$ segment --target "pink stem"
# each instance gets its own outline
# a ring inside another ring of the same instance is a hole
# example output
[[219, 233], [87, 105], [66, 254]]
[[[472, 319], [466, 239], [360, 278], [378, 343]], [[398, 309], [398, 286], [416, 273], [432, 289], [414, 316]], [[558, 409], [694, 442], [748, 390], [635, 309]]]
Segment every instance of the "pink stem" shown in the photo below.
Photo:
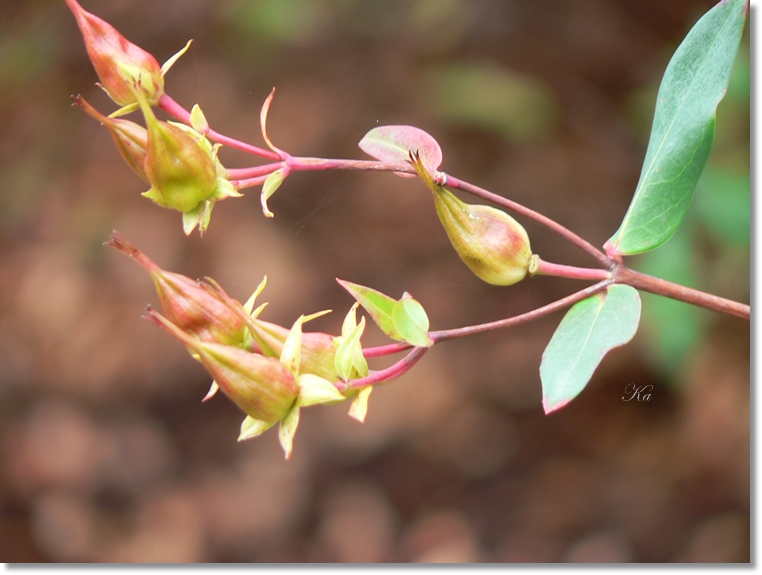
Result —
[[392, 344], [364, 349], [363, 352], [364, 357], [369, 358], [381, 357], [401, 352], [414, 347], [410, 344], [400, 342]]
[[594, 268], [585, 268], [551, 263], [540, 259], [539, 256], [535, 256], [538, 263], [534, 275], [545, 275], [587, 280], [603, 280], [611, 278], [612, 274], [609, 270]]
[[343, 383], [338, 381], [337, 387], [341, 391], [348, 389], [355, 389], [383, 382], [387, 382], [400, 376], [410, 369], [426, 352], [430, 348], [422, 347], [414, 347], [411, 352], [402, 359], [391, 366], [385, 369], [374, 372], [365, 377], [352, 380], [346, 383], [346, 387], [342, 390], [339, 386]]
[[605, 289], [611, 284], [611, 280], [605, 280], [556, 301], [526, 313], [504, 319], [477, 325], [441, 331], [429, 332], [430, 337], [437, 343], [444, 340], [453, 339], [506, 327], [533, 320], [566, 307], [593, 295]]
[[[204, 134], [212, 140], [236, 149], [262, 157], [278, 161], [283, 160], [278, 153], [245, 143], [218, 133], [210, 129]], [[191, 125], [190, 120], [190, 113], [166, 94], [163, 94], [159, 100], [158, 106], [166, 112], [187, 125]]]
[[243, 180], [237, 180], [231, 181], [231, 184], [238, 190], [250, 187], [261, 185], [267, 180], [268, 176], [261, 176], [259, 177], [251, 178]]
[[259, 166], [237, 169], [228, 169], [227, 172], [228, 179], [233, 180], [252, 178], [267, 175], [275, 171], [284, 165], [280, 162], [275, 163], [271, 163]]
[[607, 268], [611, 268], [617, 263], [600, 250], [573, 232], [552, 219], [513, 201], [488, 191], [480, 187], [447, 175], [442, 184], [457, 189], [467, 192], [501, 206], [534, 221], [543, 226], [553, 231], [592, 256]]

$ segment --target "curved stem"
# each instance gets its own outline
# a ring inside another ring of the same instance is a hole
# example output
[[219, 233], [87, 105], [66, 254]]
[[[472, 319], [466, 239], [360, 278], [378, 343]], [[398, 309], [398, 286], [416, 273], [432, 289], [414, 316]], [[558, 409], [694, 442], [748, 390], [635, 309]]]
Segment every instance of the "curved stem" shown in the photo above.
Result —
[[513, 201], [488, 191], [480, 187], [447, 175], [443, 185], [467, 192], [492, 202], [527, 218], [553, 231], [592, 256], [604, 266], [610, 270], [617, 263], [600, 250], [570, 230], [546, 216]]
[[363, 354], [365, 358], [370, 358], [381, 357], [405, 351], [414, 346], [410, 344], [402, 342], [364, 349], [363, 350]]
[[[236, 149], [262, 157], [274, 160], [281, 160], [280, 155], [275, 152], [258, 147], [223, 135], [213, 130], [209, 129], [204, 135], [211, 140]], [[175, 118], [188, 125], [191, 125], [190, 118], [190, 113], [165, 93], [159, 98], [158, 106], [163, 110]]]
[[430, 332], [430, 337], [437, 343], [445, 340], [452, 339], [489, 331], [533, 320], [566, 307], [602, 291], [612, 283], [609, 278], [544, 306], [519, 315], [504, 319], [477, 325], [440, 331]]
[[677, 284], [636, 271], [621, 265], [615, 268], [613, 275], [613, 283], [625, 284], [648, 292], [667, 297], [726, 314], [749, 320], [750, 316], [750, 306], [716, 296], [691, 288]]
[[[374, 372], [365, 377], [352, 380], [346, 383], [346, 387], [343, 390], [337, 386], [341, 391], [358, 388], [389, 381], [400, 376], [410, 369], [426, 352], [430, 348], [422, 347], [414, 347], [408, 355], [388, 368]], [[338, 382], [340, 386], [342, 382]]]

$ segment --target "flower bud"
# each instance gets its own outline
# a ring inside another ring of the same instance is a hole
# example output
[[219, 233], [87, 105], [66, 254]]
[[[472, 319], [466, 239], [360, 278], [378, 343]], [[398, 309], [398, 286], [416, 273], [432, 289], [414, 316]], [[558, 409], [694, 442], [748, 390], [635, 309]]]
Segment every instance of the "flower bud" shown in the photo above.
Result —
[[[334, 358], [337, 347], [334, 343], [334, 338], [330, 334], [319, 332], [302, 332], [300, 372], [304, 373], [313, 374], [332, 382], [337, 382], [339, 378], [334, 365]], [[265, 356], [279, 357], [290, 330], [276, 324], [254, 318], [252, 318], [249, 327], [257, 344]]]
[[86, 11], [74, 0], [65, 0], [75, 17], [82, 34], [88, 54], [104, 89], [117, 104], [124, 106], [137, 103], [136, 90], [140, 91], [146, 100], [153, 106], [163, 94], [164, 82], [161, 67], [152, 55], [124, 38], [115, 28], [100, 18]]
[[221, 390], [249, 416], [257, 420], [272, 424], [282, 420], [289, 412], [299, 396], [299, 389], [294, 374], [282, 363], [277, 359], [245, 351], [239, 348], [220, 344], [200, 341], [180, 329], [168, 320], [149, 308], [144, 317], [160, 326], [187, 346], [190, 352], [199, 358]]
[[117, 249], [134, 260], [149, 272], [155, 284], [164, 313], [171, 322], [185, 332], [193, 335], [205, 342], [212, 342], [239, 347], [243, 346], [246, 326], [241, 316], [231, 310], [231, 306], [240, 304], [225, 294], [230, 303], [222, 303], [218, 297], [209, 293], [202, 283], [180, 274], [165, 271], [115, 230], [106, 244]]
[[505, 286], [520, 282], [528, 273], [532, 255], [529, 239], [525, 230], [517, 221], [503, 211], [488, 206], [467, 204], [440, 185], [436, 183], [421, 163], [417, 155], [411, 153], [411, 161], [418, 174], [433, 193], [436, 211], [453, 246], [461, 259], [477, 277], [490, 284]]
[[191, 134], [172, 124], [158, 120], [145, 100], [141, 97], [141, 105], [147, 125], [148, 143], [145, 171], [152, 188], [143, 194], [161, 206], [178, 210], [182, 212], [191, 212], [203, 202], [213, 196], [217, 190], [217, 166], [213, 157]]
[[[255, 345], [263, 355], [270, 357], [280, 357], [291, 330], [276, 324], [261, 320], [257, 318], [258, 311], [250, 316], [239, 303], [228, 296], [217, 283], [208, 278], [204, 285], [207, 290], [217, 298], [219, 302], [226, 306], [229, 312], [234, 314], [246, 325], [253, 338]], [[334, 366], [334, 359], [337, 347], [334, 341], [334, 337], [329, 334], [320, 332], [302, 332], [301, 337], [301, 347], [300, 372], [316, 375], [331, 382], [339, 381], [339, 377]], [[264, 286], [264, 281], [255, 293], [255, 298]]]
[[138, 124], [128, 120], [111, 118], [102, 114], [95, 109], [82, 96], [76, 96], [73, 103], [78, 106], [108, 129], [112, 136], [119, 151], [127, 163], [139, 177], [149, 183], [144, 166], [147, 153], [148, 138], [146, 129]]

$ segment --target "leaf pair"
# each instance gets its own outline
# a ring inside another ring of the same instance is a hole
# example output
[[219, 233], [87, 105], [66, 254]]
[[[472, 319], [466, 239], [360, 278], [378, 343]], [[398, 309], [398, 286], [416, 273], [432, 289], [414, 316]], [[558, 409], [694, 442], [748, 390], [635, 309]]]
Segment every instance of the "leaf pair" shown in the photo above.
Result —
[[[716, 107], [725, 95], [743, 31], [748, 4], [747, 0], [722, 0], [696, 23], [671, 59], [660, 86], [651, 134], [640, 178], [631, 204], [619, 229], [606, 243], [607, 254], [615, 257], [640, 253], [656, 248], [672, 236], [682, 222], [710, 152], [714, 137]], [[605, 354], [613, 348], [627, 343], [634, 335], [639, 324], [641, 305], [639, 294], [633, 287], [614, 284], [601, 293], [580, 302], [571, 308], [558, 327], [544, 353], [540, 370], [543, 388], [543, 405], [546, 413], [562, 408], [582, 391]]]
[[376, 290], [346, 281], [337, 279], [338, 283], [347, 290], [368, 313], [374, 321], [384, 333], [393, 339], [405, 342], [417, 347], [430, 347], [434, 342], [428, 333], [429, 325], [429, 319], [421, 304], [406, 292], [400, 300], [396, 300]]

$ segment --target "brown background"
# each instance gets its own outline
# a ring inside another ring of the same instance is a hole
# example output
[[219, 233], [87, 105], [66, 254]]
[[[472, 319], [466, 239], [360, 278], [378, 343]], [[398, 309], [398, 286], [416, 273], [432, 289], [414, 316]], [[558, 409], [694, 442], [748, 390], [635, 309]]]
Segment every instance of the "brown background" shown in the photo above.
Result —
[[[207, 236], [183, 237], [179, 213], [161, 209], [139, 195], [145, 187], [123, 163], [105, 130], [70, 104], [69, 94], [80, 93], [106, 113], [115, 108], [99, 90], [73, 18], [61, 1], [4, 0], [0, 6], [0, 561], [484, 562], [625, 561], [749, 561], [749, 323], [706, 313], [700, 340], [668, 375], [649, 361], [647, 325], [630, 345], [609, 354], [586, 390], [570, 406], [548, 417], [542, 415], [538, 362], [561, 314], [516, 328], [438, 345], [407, 376], [373, 392], [365, 425], [346, 417], [346, 405], [305, 409], [290, 462], [284, 462], [275, 431], [241, 445], [235, 441], [243, 415], [221, 395], [202, 405], [210, 379], [177, 342], [139, 318], [147, 303], [159, 304], [147, 274], [118, 253], [100, 245], [116, 228], [165, 268], [195, 277], [210, 276], [243, 301], [267, 273], [265, 318], [289, 326], [299, 314], [330, 308], [336, 311], [310, 328], [337, 333], [351, 300], [333, 280], [337, 276], [399, 296], [407, 289], [424, 304], [436, 330], [511, 316], [561, 297], [579, 286], [570, 280], [536, 278], [508, 288], [485, 286], [453, 254], [422, 185], [387, 174], [302, 173], [291, 176], [269, 203], [275, 219], [262, 217], [257, 189], [217, 205]], [[409, 123], [433, 133], [444, 149], [444, 170], [540, 210], [600, 246], [618, 226], [638, 180], [657, 84], [673, 49], [711, 2], [686, 0], [390, 1], [89, 0], [82, 3], [163, 61], [193, 37], [194, 45], [167, 76], [167, 91], [187, 108], [199, 101], [214, 129], [259, 144], [258, 109], [273, 85], [279, 89], [270, 115], [270, 135], [279, 146], [298, 155], [362, 158], [355, 144], [374, 125]], [[709, 256], [704, 271], [716, 293], [748, 301], [749, 264], [747, 247], [717, 269]], [[591, 265], [588, 257], [527, 222], [535, 252], [560, 264]], [[742, 147], [735, 164], [748, 171], [748, 108], [740, 110], [740, 133], [722, 137]], [[629, 383], [654, 386], [649, 402], [621, 401]], [[248, 166], [249, 157], [224, 150], [221, 157], [228, 167]], [[366, 346], [387, 341], [375, 328], [367, 330]]]

